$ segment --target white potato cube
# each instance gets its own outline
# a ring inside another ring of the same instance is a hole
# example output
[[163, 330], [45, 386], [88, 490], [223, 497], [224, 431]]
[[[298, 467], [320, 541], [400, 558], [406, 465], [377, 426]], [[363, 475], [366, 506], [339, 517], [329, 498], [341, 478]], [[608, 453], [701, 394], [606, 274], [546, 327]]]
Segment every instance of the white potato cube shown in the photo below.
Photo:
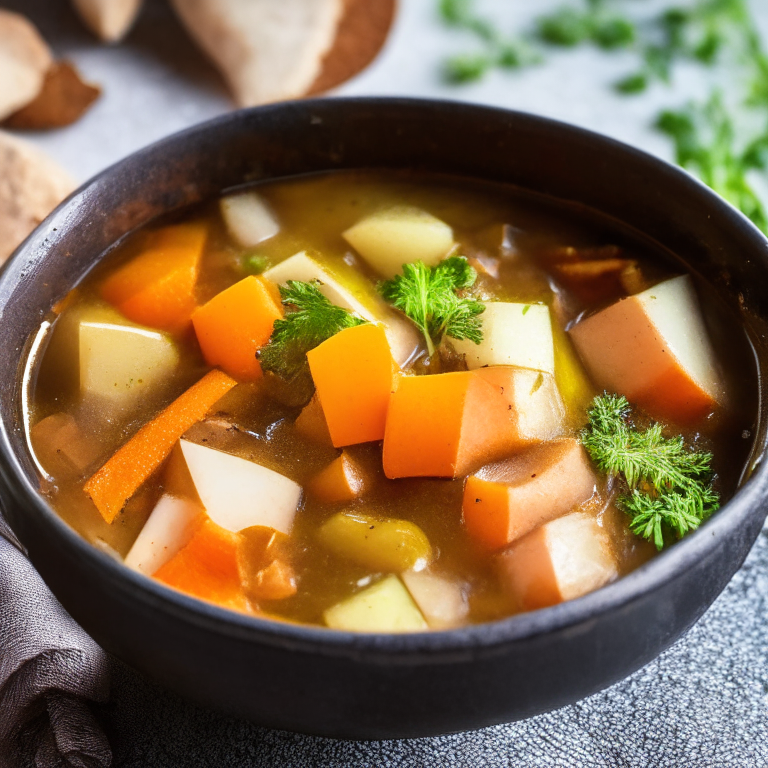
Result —
[[499, 302], [489, 302], [481, 315], [483, 339], [479, 345], [469, 340], [450, 340], [458, 354], [464, 354], [470, 370], [486, 366], [509, 365], [532, 369], [554, 374], [554, 344], [549, 309], [546, 305]]
[[243, 247], [252, 247], [275, 236], [280, 230], [279, 224], [274, 214], [268, 205], [256, 191], [247, 191], [226, 196], [220, 200], [220, 210], [225, 223], [232, 237]]
[[540, 608], [582, 596], [617, 578], [618, 574], [617, 564], [604, 532], [594, 516], [578, 512], [554, 520], [536, 529], [499, 555], [500, 572], [507, 586], [526, 609]]
[[179, 363], [179, 354], [176, 344], [169, 335], [133, 324], [118, 317], [107, 321], [82, 319], [79, 324], [79, 361], [80, 389], [83, 394], [97, 395], [121, 407], [129, 406], [143, 397], [151, 395], [161, 383], [173, 375]]
[[273, 528], [289, 535], [302, 493], [301, 486], [280, 474], [256, 463], [230, 454], [193, 443], [181, 439], [180, 444], [184, 458], [198, 494], [210, 518], [218, 525], [233, 532], [257, 525]]
[[347, 242], [366, 260], [370, 266], [385, 277], [390, 278], [398, 274], [403, 264], [421, 261], [430, 266], [434, 266], [447, 256], [454, 246], [454, 236], [450, 226], [423, 210], [408, 206], [398, 206], [377, 212], [363, 219], [342, 233]]
[[570, 335], [586, 367], [598, 388], [623, 394], [631, 401], [647, 409], [652, 416], [661, 419], [689, 423], [710, 413], [724, 398], [724, 388], [713, 348], [707, 332], [691, 278], [686, 275], [665, 281], [647, 290], [619, 301], [607, 308], [581, 321], [570, 329]]
[[347, 631], [389, 633], [419, 631], [427, 629], [428, 625], [408, 591], [397, 576], [390, 575], [349, 598], [324, 611], [324, 619], [327, 627]]
[[377, 322], [383, 324], [395, 361], [403, 367], [411, 358], [419, 346], [419, 334], [411, 323], [393, 311], [378, 295], [370, 282], [350, 268], [344, 269], [340, 264], [333, 269], [307, 253], [303, 250], [264, 272], [264, 277], [278, 284], [283, 284], [290, 280], [309, 282], [313, 280], [320, 281], [319, 291], [331, 302], [355, 313], [369, 322]]
[[191, 539], [204, 513], [200, 505], [190, 499], [175, 497], [167, 494], [162, 496], [154, 508], [125, 559], [125, 564], [150, 577], [178, 553]]
[[459, 583], [426, 571], [409, 571], [402, 574], [402, 579], [430, 627], [434, 629], [445, 629], [465, 624], [469, 608], [466, 597]]

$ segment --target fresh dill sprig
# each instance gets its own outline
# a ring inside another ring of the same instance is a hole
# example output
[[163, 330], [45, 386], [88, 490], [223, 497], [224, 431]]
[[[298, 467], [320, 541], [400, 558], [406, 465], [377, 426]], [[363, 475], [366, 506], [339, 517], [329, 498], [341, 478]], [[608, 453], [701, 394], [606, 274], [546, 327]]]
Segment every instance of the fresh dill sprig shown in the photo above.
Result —
[[477, 344], [482, 341], [481, 320], [479, 316], [486, 309], [482, 303], [462, 293], [474, 285], [478, 275], [463, 256], [451, 256], [432, 268], [420, 261], [403, 265], [402, 274], [382, 283], [379, 288], [382, 295], [416, 324], [424, 335], [430, 357], [434, 354], [444, 335], [457, 339], [467, 339]]
[[679, 537], [696, 528], [719, 507], [719, 496], [711, 487], [712, 472], [711, 468], [712, 454], [688, 449], [682, 437], [664, 438], [661, 425], [655, 423], [642, 432], [631, 422], [631, 407], [624, 396], [605, 394], [595, 398], [588, 414], [589, 422], [582, 434], [581, 441], [599, 470], [608, 475], [622, 480], [627, 490], [617, 498], [617, 505], [630, 515], [632, 531], [652, 541], [660, 550], [671, 535]]
[[289, 281], [280, 290], [282, 303], [293, 310], [283, 318], [275, 321], [272, 334], [267, 345], [261, 349], [258, 356], [262, 369], [269, 371], [289, 381], [294, 381], [309, 374], [306, 353], [319, 345], [342, 330], [362, 324], [364, 320], [331, 303], [319, 290], [320, 281], [305, 282]]

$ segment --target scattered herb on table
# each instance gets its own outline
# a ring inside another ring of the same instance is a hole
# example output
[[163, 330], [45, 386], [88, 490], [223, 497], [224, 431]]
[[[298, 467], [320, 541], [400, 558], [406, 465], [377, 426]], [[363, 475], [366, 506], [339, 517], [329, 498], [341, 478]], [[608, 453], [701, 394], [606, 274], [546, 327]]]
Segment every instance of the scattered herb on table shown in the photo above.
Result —
[[259, 351], [259, 360], [262, 368], [290, 381], [308, 375], [307, 353], [342, 330], [362, 324], [364, 320], [333, 304], [319, 291], [319, 281], [310, 282], [288, 281], [285, 286], [280, 286], [281, 302], [292, 310], [283, 318], [275, 321], [273, 332], [268, 343]]
[[624, 484], [625, 489], [616, 502], [631, 518], [630, 528], [635, 533], [653, 542], [659, 550], [675, 537], [679, 538], [695, 529], [719, 507], [719, 496], [712, 488], [711, 454], [687, 448], [681, 436], [670, 438], [664, 437], [661, 425], [655, 423], [642, 432], [632, 423], [629, 402], [622, 396], [606, 394], [595, 398], [589, 412], [589, 422], [581, 437], [583, 444], [600, 471], [617, 478]]
[[384, 297], [405, 314], [419, 327], [425, 337], [429, 355], [433, 356], [443, 337], [448, 336], [459, 340], [466, 339], [478, 344], [482, 341], [481, 320], [479, 316], [485, 309], [483, 304], [470, 296], [466, 295], [466, 289], [473, 287], [478, 275], [463, 256], [451, 256], [432, 268], [421, 262], [403, 265], [402, 274], [380, 284], [380, 291]]

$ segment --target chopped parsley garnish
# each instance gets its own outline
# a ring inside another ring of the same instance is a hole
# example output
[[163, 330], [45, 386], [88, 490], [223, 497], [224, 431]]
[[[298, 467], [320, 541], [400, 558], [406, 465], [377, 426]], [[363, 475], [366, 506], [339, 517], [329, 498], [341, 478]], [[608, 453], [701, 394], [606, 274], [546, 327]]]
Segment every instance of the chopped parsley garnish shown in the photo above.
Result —
[[631, 407], [624, 396], [605, 394], [595, 398], [589, 412], [589, 422], [581, 437], [582, 442], [599, 470], [621, 480], [626, 489], [617, 498], [617, 505], [631, 517], [630, 527], [633, 532], [653, 542], [659, 551], [674, 537], [678, 538], [695, 529], [719, 507], [719, 496], [712, 488], [711, 454], [687, 448], [682, 437], [667, 438], [662, 435], [662, 425], [654, 424], [642, 432], [631, 422]]
[[290, 381], [309, 375], [306, 353], [343, 330], [362, 324], [366, 321], [331, 303], [319, 290], [320, 281], [305, 282], [289, 281], [285, 286], [280, 286], [281, 302], [292, 310], [283, 318], [275, 321], [273, 332], [268, 343], [259, 351], [259, 360], [262, 368]]
[[402, 274], [379, 285], [382, 295], [416, 324], [424, 335], [430, 357], [434, 354], [444, 335], [459, 340], [466, 339], [478, 344], [482, 341], [481, 320], [479, 316], [485, 309], [483, 304], [465, 293], [476, 282], [477, 274], [464, 257], [452, 256], [430, 268], [421, 261], [402, 265]]

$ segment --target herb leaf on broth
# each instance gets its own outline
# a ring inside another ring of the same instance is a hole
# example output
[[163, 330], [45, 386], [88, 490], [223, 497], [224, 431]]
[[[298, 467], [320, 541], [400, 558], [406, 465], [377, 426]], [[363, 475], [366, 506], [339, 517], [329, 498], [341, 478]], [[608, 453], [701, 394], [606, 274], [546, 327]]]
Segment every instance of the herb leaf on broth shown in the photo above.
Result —
[[681, 537], [688, 532], [694, 530], [719, 507], [719, 496], [711, 487], [712, 472], [711, 468], [712, 454], [687, 448], [682, 437], [665, 438], [660, 424], [654, 424], [644, 431], [639, 431], [631, 421], [631, 408], [625, 396], [606, 394], [595, 398], [588, 414], [589, 422], [581, 437], [582, 442], [599, 470], [612, 477], [621, 477], [629, 490], [617, 499], [618, 506], [632, 517], [630, 528], [635, 533], [653, 542], [660, 551], [672, 534]]
[[381, 294], [415, 323], [424, 335], [430, 358], [445, 335], [459, 340], [466, 339], [480, 345], [482, 339], [482, 322], [479, 316], [485, 311], [485, 305], [461, 292], [473, 286], [478, 275], [463, 256], [451, 256], [432, 268], [420, 261], [403, 265], [402, 274], [382, 283], [380, 287]]
[[319, 290], [320, 281], [304, 282], [291, 280], [279, 288], [283, 305], [294, 309], [282, 319], [275, 321], [273, 332], [268, 343], [259, 351], [259, 361], [263, 369], [271, 372], [287, 380], [294, 380], [309, 373], [306, 353], [313, 349], [342, 330], [362, 324], [366, 321], [331, 303]]

